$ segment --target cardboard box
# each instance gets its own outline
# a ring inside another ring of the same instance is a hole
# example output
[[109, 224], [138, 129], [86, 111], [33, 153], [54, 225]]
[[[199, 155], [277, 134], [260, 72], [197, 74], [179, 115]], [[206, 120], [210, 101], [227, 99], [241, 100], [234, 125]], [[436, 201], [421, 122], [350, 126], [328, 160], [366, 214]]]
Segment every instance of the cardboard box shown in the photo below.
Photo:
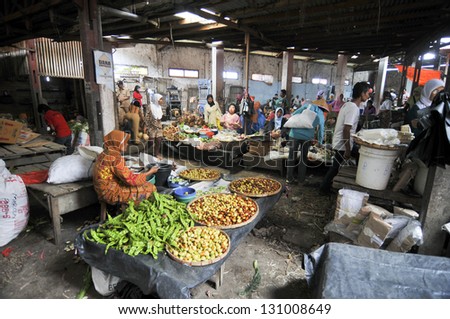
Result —
[[18, 138], [24, 125], [23, 123], [11, 120], [4, 119], [0, 119], [0, 143], [7, 144], [16, 144]]
[[30, 130], [21, 129], [19, 136], [17, 139], [16, 143], [20, 145], [22, 145], [31, 141], [40, 136], [41, 135]]
[[363, 229], [359, 235], [357, 239], [357, 244], [362, 246], [374, 248], [380, 248], [383, 244], [388, 234], [392, 228], [392, 226], [381, 219], [380, 217], [373, 213], [370, 213], [369, 217], [365, 224]]

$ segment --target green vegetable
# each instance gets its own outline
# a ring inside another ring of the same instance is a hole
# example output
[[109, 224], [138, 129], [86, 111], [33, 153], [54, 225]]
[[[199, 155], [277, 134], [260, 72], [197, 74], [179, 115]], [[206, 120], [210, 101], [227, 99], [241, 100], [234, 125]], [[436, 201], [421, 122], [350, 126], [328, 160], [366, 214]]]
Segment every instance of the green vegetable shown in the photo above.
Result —
[[155, 192], [152, 200], [145, 200], [136, 206], [133, 201], [130, 201], [126, 210], [121, 214], [113, 218], [109, 214], [105, 223], [100, 225], [97, 229], [91, 229], [83, 234], [84, 238], [93, 242], [105, 245], [105, 254], [111, 249], [121, 250], [125, 253], [134, 256], [141, 254], [151, 254], [156, 260], [160, 251], [163, 251], [165, 244], [173, 244], [175, 239], [181, 231], [193, 226], [194, 222], [186, 209], [186, 204], [176, 201], [171, 195], [159, 194]]
[[257, 260], [254, 260], [253, 265], [254, 271], [255, 271], [251, 281], [250, 282], [243, 291], [238, 294], [241, 296], [250, 296], [251, 293], [256, 291], [258, 288], [261, 282], [261, 276]]
[[87, 268], [85, 274], [83, 278], [83, 286], [79, 292], [76, 297], [76, 299], [83, 299], [88, 291], [91, 285], [92, 279], [90, 266], [87, 266]]

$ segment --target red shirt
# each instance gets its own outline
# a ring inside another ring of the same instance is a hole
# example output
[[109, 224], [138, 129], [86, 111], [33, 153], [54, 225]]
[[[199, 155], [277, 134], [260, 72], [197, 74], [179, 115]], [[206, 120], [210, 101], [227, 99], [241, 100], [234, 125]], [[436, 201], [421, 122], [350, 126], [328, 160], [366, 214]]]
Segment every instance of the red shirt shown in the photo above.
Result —
[[133, 97], [134, 99], [139, 101], [139, 102], [142, 107], [142, 98], [143, 98], [141, 94], [139, 93], [141, 92], [133, 91]]
[[44, 118], [46, 122], [56, 133], [56, 137], [61, 137], [59, 138], [66, 137], [70, 135], [71, 135], [71, 131], [65, 119], [61, 113], [53, 110], [49, 110], [45, 113]]

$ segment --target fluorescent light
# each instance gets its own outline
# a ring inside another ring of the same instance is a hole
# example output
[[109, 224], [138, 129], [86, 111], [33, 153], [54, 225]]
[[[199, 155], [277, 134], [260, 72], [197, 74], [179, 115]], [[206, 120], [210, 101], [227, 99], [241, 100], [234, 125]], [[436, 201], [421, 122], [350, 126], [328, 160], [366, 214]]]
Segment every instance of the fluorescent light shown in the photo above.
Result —
[[208, 13], [212, 15], [216, 15], [216, 13], [207, 9], [203, 8], [199, 9], [204, 12]]
[[45, 76], [47, 77], [45, 78], [47, 82], [50, 82], [50, 77], [49, 76]]
[[443, 37], [445, 38], [441, 38], [440, 41], [442, 43], [450, 43], [450, 37]]
[[291, 46], [286, 48], [289, 50], [294, 50], [295, 48], [295, 46]]
[[427, 53], [423, 55], [423, 60], [432, 60], [437, 56], [433, 53]]
[[360, 56], [357, 55], [353, 55], [352, 54], [351, 59], [356, 59]]
[[387, 72], [392, 71], [397, 71], [398, 73], [398, 69], [396, 68], [387, 68], [386, 70]]
[[174, 15], [185, 20], [187, 24], [188, 23], [195, 23], [208, 24], [217, 23], [213, 20], [211, 20], [203, 18], [195, 14], [185, 11]]

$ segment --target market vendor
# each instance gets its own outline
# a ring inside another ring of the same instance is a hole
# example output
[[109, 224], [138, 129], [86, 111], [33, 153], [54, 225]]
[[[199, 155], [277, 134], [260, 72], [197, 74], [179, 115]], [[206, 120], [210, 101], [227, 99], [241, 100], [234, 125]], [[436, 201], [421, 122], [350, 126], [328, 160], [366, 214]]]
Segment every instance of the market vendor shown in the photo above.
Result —
[[287, 137], [289, 129], [285, 128], [284, 127], [285, 122], [286, 123], [288, 119], [284, 117], [284, 111], [282, 107], [278, 107], [275, 112], [275, 114], [274, 118], [269, 121], [265, 126], [265, 132], [270, 132], [270, 136], [274, 139]]
[[132, 134], [131, 138], [131, 142], [135, 144], [138, 144], [139, 140], [139, 132], [140, 130], [144, 132], [145, 130], [145, 124], [144, 117], [141, 106], [139, 102], [140, 101], [135, 100], [130, 107], [129, 112], [125, 114], [124, 118], [128, 120], [131, 125], [131, 130]]
[[228, 129], [235, 130], [241, 127], [239, 115], [235, 114], [236, 109], [236, 105], [232, 102], [228, 107], [228, 112], [222, 116], [220, 122], [221, 126], [225, 129]]
[[126, 149], [131, 135], [119, 130], [113, 130], [104, 137], [104, 151], [96, 158], [93, 175], [94, 188], [98, 196], [99, 200], [107, 203], [111, 205], [124, 204], [131, 200], [138, 202], [148, 198], [157, 189], [154, 185], [147, 181], [148, 177], [154, 174], [158, 171], [158, 167], [153, 167], [148, 171], [144, 173], [134, 174], [125, 164], [125, 160], [122, 154]]
[[219, 126], [222, 114], [218, 103], [216, 102], [211, 94], [207, 95], [207, 104], [205, 105], [204, 116], [205, 121], [208, 126], [213, 127], [217, 127]]
[[66, 155], [71, 155], [74, 150], [72, 146], [72, 132], [68, 125], [68, 124], [63, 115], [59, 112], [51, 109], [48, 105], [44, 104], [38, 104], [38, 113], [44, 115], [44, 119], [47, 124], [55, 134], [55, 138], [54, 142], [62, 145], [66, 146]]
[[249, 135], [259, 132], [261, 130], [263, 130], [266, 122], [266, 119], [261, 109], [261, 105], [259, 101], [255, 101], [253, 104], [253, 112], [247, 114], [242, 114], [240, 118], [242, 128], [238, 130], [239, 133], [243, 133]]
[[129, 90], [124, 87], [124, 82], [122, 81], [118, 81], [117, 83], [118, 89], [116, 92], [116, 99], [118, 103], [119, 124], [121, 127], [124, 123], [124, 117], [126, 113], [128, 113], [130, 105], [130, 94]]
[[154, 93], [148, 112], [145, 118], [146, 127], [148, 131], [149, 139], [153, 141], [153, 155], [159, 159], [162, 160], [161, 151], [161, 141], [163, 136], [162, 117], [163, 116], [162, 105], [164, 105], [164, 100], [162, 94]]

